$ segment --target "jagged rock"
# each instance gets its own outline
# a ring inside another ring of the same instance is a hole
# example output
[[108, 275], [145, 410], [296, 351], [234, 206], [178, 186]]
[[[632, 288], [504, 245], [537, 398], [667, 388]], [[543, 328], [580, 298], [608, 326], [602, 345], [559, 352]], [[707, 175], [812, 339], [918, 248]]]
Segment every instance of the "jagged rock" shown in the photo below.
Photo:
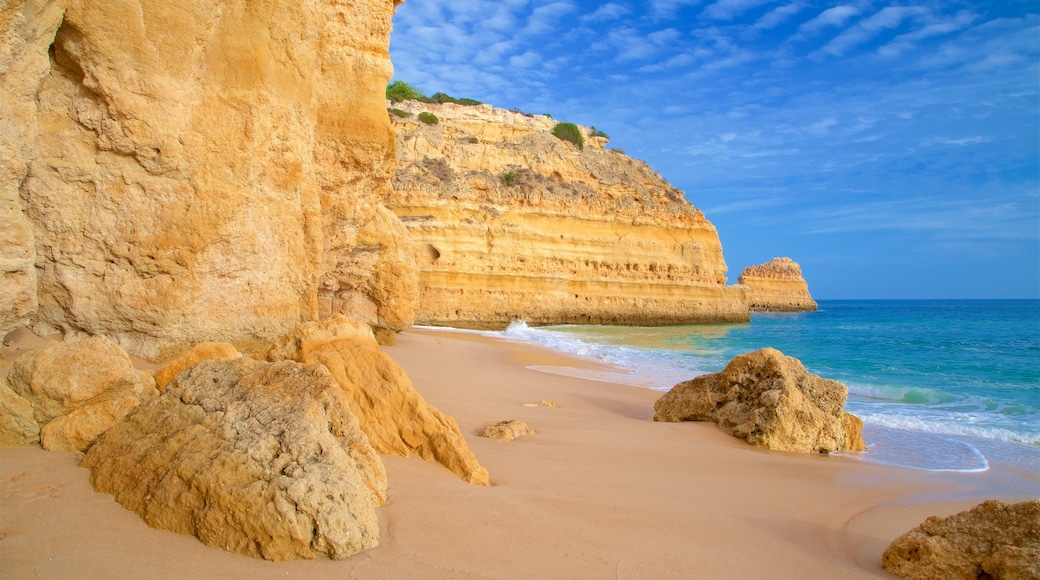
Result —
[[1008, 505], [998, 500], [989, 500], [971, 509], [945, 518], [931, 517], [914, 529], [896, 539], [883, 553], [882, 566], [891, 573], [912, 580], [974, 580], [978, 578], [988, 578], [1012, 580], [1040, 579], [1040, 500], [1031, 501]]
[[786, 257], [777, 257], [766, 263], [747, 267], [738, 278], [738, 283], [749, 287], [749, 306], [752, 311], [816, 311], [818, 306], [809, 293], [808, 286], [802, 274], [799, 264]]
[[478, 434], [482, 437], [496, 439], [501, 441], [508, 442], [513, 440], [520, 436], [527, 435], [532, 435], [537, 433], [524, 422], [517, 420], [505, 420], [484, 428]]
[[721, 372], [704, 375], [676, 385], [655, 403], [655, 421], [714, 421], [737, 437], [757, 446], [777, 450], [803, 452], [861, 451], [866, 449], [861, 436], [862, 422], [855, 416], [842, 410], [849, 390], [842, 383], [810, 374], [798, 360], [770, 347], [734, 357]]
[[160, 391], [179, 373], [205, 359], [212, 358], [223, 360], [229, 360], [242, 356], [234, 346], [228, 343], [218, 343], [206, 342], [194, 346], [190, 350], [179, 357], [168, 363], [157, 371], [155, 377], [156, 386]]
[[388, 50], [394, 0], [238, 3], [81, 0], [17, 0], [5, 3], [0, 21], [0, 291], [0, 333], [30, 318], [37, 334], [63, 333], [67, 339], [106, 334], [133, 354], [160, 361], [198, 342], [268, 343], [300, 322], [342, 311], [374, 325], [385, 336], [412, 324], [418, 275], [403, 224], [381, 204], [396, 164], [393, 132], [385, 111], [385, 86], [392, 73]]
[[[746, 321], [749, 317], [745, 286], [726, 286], [726, 266], [716, 228], [677, 190], [644, 163], [602, 148], [607, 140], [584, 127], [586, 145], [583, 151], [551, 134], [556, 121], [542, 115], [527, 116], [482, 105], [433, 104], [410, 101], [393, 105], [414, 114], [403, 118], [393, 115], [399, 165], [386, 206], [400, 217], [415, 239], [413, 249], [421, 280], [417, 320], [426, 323], [502, 328], [518, 318], [533, 323], [657, 324], [708, 321]], [[427, 109], [440, 119], [436, 126], [418, 122], [415, 114]]]
[[341, 316], [334, 316], [324, 320], [301, 324], [277, 341], [265, 355], [265, 360], [293, 360], [303, 363], [318, 363], [328, 368], [346, 395], [352, 409], [373, 447], [381, 453], [405, 456], [415, 452], [428, 461], [436, 460], [471, 484], [489, 485], [489, 477], [485, 468], [480, 465], [461, 433], [455, 420], [428, 404], [416, 390], [405, 373], [391, 357], [381, 351], [369, 327]]
[[176, 376], [158, 397], [146, 403], [98, 439], [81, 462], [91, 470], [91, 481], [97, 491], [113, 494], [119, 503], [140, 515], [151, 526], [197, 536], [203, 543], [242, 554], [274, 560], [327, 556], [338, 560], [378, 544], [377, 507], [385, 502], [386, 482], [384, 466], [358, 425], [339, 386], [324, 367], [285, 361], [271, 364], [244, 357], [226, 361], [208, 358]]
[[5, 378], [0, 378], [0, 447], [7, 448], [20, 446], [38, 442], [40, 438], [40, 429], [34, 418], [32, 406], [28, 400], [20, 396], [10, 389]]
[[124, 418], [129, 411], [157, 394], [152, 378], [146, 373], [135, 370], [127, 354], [116, 344], [104, 337], [93, 337], [70, 344], [59, 343], [25, 354], [14, 362], [8, 380], [13, 391], [30, 402], [36, 422], [40, 427], [40, 444], [47, 450], [86, 450], [101, 433]]

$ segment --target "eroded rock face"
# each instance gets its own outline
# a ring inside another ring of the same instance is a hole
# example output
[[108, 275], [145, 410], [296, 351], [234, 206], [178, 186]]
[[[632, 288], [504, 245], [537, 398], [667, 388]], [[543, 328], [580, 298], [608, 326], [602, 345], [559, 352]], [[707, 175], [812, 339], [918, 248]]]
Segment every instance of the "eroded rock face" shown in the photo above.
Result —
[[477, 485], [489, 485], [488, 472], [477, 460], [463, 437], [455, 420], [428, 404], [416, 390], [402, 368], [381, 350], [367, 325], [339, 316], [334, 316], [324, 320], [301, 324], [276, 342], [264, 357], [268, 360], [292, 360], [304, 363], [317, 363], [327, 368], [343, 390], [361, 428], [367, 435], [373, 447], [380, 453], [404, 456], [417, 453], [428, 461], [437, 461], [470, 483]]
[[385, 502], [386, 482], [384, 466], [359, 427], [339, 386], [324, 367], [290, 362], [267, 363], [244, 357], [226, 361], [208, 358], [176, 376], [159, 396], [141, 407], [98, 439], [81, 462], [90, 469], [95, 490], [113, 494], [119, 503], [138, 514], [151, 526], [197, 536], [203, 543], [238, 553], [273, 560], [320, 557], [343, 558], [378, 544], [378, 524], [374, 509]]
[[802, 274], [799, 264], [786, 257], [777, 257], [766, 263], [747, 267], [738, 278], [738, 282], [749, 287], [749, 306], [752, 311], [816, 311], [818, 306], [809, 293], [808, 286]]
[[0, 331], [33, 315], [32, 326], [39, 334], [107, 335], [136, 355], [157, 359], [201, 341], [269, 342], [301, 321], [343, 311], [391, 333], [412, 324], [418, 275], [402, 224], [382, 206], [396, 162], [393, 133], [384, 108], [384, 88], [391, 75], [388, 47], [394, 0], [238, 3], [65, 0], [54, 2], [15, 0], [2, 17], [0, 160]]
[[85, 451], [101, 433], [124, 418], [131, 410], [157, 394], [152, 378], [145, 373], [135, 370], [127, 354], [116, 344], [104, 337], [93, 337], [70, 344], [59, 343], [27, 353], [15, 361], [8, 378], [12, 390], [31, 404], [34, 419], [40, 427], [40, 443], [47, 450], [72, 450]]
[[0, 447], [7, 448], [20, 446], [38, 442], [40, 438], [40, 429], [34, 417], [31, 403], [11, 390], [5, 378], [0, 378]]
[[[401, 218], [415, 239], [414, 253], [421, 270], [421, 293], [416, 319], [426, 323], [498, 328], [520, 319], [533, 323], [659, 324], [707, 321], [746, 321], [749, 316], [744, 287], [726, 286], [726, 269], [719, 238], [713, 225], [675, 189], [649, 167], [618, 152], [602, 149], [607, 140], [586, 129], [584, 151], [550, 134], [556, 122], [546, 116], [527, 116], [490, 107], [408, 102], [393, 105], [413, 114], [404, 118], [391, 115], [397, 132], [398, 169], [387, 206]], [[415, 114], [427, 109], [440, 119], [436, 126], [419, 122]]]
[[918, 527], [899, 537], [887, 548], [882, 557], [882, 566], [891, 573], [912, 580], [972, 580], [985, 577], [997, 579], [1040, 579], [1040, 500], [1007, 505], [999, 500], [990, 500], [970, 510], [944, 518], [930, 517]]
[[802, 452], [863, 451], [866, 447], [861, 435], [862, 421], [843, 410], [849, 389], [841, 383], [810, 374], [798, 360], [770, 347], [734, 357], [721, 372], [704, 375], [676, 385], [655, 403], [655, 421], [713, 421], [737, 437], [757, 446], [776, 450]]

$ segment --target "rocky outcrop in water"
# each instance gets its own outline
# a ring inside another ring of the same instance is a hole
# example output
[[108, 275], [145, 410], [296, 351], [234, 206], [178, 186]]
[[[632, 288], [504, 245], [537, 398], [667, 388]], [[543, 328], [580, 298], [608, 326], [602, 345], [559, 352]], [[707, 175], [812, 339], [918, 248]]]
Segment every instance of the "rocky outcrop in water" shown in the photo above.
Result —
[[91, 470], [91, 482], [96, 490], [113, 494], [119, 503], [140, 515], [150, 526], [197, 536], [203, 543], [237, 553], [273, 560], [320, 557], [343, 558], [377, 545], [379, 530], [375, 509], [385, 502], [387, 485], [383, 464], [356, 422], [344, 393], [325, 367], [291, 362], [266, 363], [243, 357], [228, 361], [207, 359], [177, 375], [158, 397], [141, 406], [125, 420], [102, 435], [81, 462]]
[[799, 264], [786, 257], [777, 257], [766, 263], [745, 268], [738, 278], [738, 283], [749, 287], [749, 306], [752, 311], [816, 311], [818, 306], [809, 293], [808, 286], [802, 274]]
[[736, 437], [756, 446], [776, 450], [802, 452], [864, 451], [866, 447], [861, 435], [862, 421], [843, 409], [849, 389], [841, 383], [810, 374], [800, 361], [770, 347], [734, 357], [721, 372], [703, 375], [676, 385], [655, 403], [655, 421], [713, 421]]
[[[391, 115], [397, 135], [398, 167], [387, 206], [402, 219], [415, 240], [413, 250], [422, 274], [417, 319], [424, 323], [500, 328], [519, 318], [532, 323], [657, 324], [748, 320], [746, 288], [726, 285], [726, 266], [716, 228], [673, 187], [644, 163], [603, 148], [607, 139], [584, 127], [584, 149], [551, 134], [556, 122], [545, 116], [528, 116], [483, 105], [430, 104], [411, 101], [393, 105], [408, 116]], [[430, 125], [417, 119], [420, 112], [433, 113], [439, 122]]]
[[276, 342], [264, 355], [269, 361], [286, 360], [319, 364], [327, 368], [343, 391], [362, 429], [377, 452], [402, 456], [416, 453], [428, 461], [437, 461], [473, 485], [489, 485], [488, 472], [474, 456], [454, 419], [428, 404], [414, 387], [403, 369], [388, 355], [381, 351], [369, 327], [341, 316], [333, 316], [322, 321], [303, 323]]
[[73, 344], [61, 343], [27, 353], [15, 361], [7, 379], [13, 392], [28, 402], [33, 410], [33, 419], [39, 427], [40, 442], [45, 449], [85, 451], [101, 433], [120, 421], [137, 406], [157, 395], [153, 379], [146, 373], [135, 370], [128, 356], [118, 345], [103, 337], [93, 337]]
[[972, 509], [945, 518], [931, 517], [916, 528], [896, 539], [883, 553], [882, 566], [891, 573], [911, 580], [972, 580], [983, 578], [1015, 580], [1040, 579], [1040, 499], [1010, 505], [997, 500], [987, 501]]
[[200, 341], [225, 341], [247, 346], [271, 341], [302, 321], [343, 312], [390, 333], [407, 327], [413, 320], [418, 274], [402, 223], [381, 204], [396, 166], [393, 132], [384, 107], [384, 88], [391, 75], [388, 47], [394, 0], [236, 3], [159, 2], [87, 0], [17, 0], [5, 6], [0, 23], [0, 300], [0, 333], [28, 321], [39, 335], [59, 332], [70, 338], [105, 334], [136, 355], [165, 359]]

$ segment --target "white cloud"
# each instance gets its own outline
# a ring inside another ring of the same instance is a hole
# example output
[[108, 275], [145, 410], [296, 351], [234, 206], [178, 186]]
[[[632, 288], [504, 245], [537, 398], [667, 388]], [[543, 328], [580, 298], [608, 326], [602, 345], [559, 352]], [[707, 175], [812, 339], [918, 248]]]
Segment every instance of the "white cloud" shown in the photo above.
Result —
[[528, 51], [522, 54], [510, 57], [509, 62], [510, 67], [523, 68], [531, 68], [538, 64], [541, 60], [540, 55], [532, 51]]
[[859, 14], [860, 10], [853, 6], [845, 5], [830, 8], [824, 11], [814, 18], [802, 24], [797, 31], [797, 35], [811, 35], [816, 33], [825, 28], [832, 27], [842, 27], [851, 18]]
[[794, 2], [776, 8], [762, 16], [753, 26], [754, 29], [761, 30], [767, 30], [772, 29], [780, 25], [807, 7], [802, 2]]
[[534, 35], [544, 34], [558, 28], [570, 28], [570, 23], [566, 21], [563, 17], [576, 9], [575, 5], [569, 1], [558, 1], [538, 6], [533, 9], [531, 13], [526, 26], [523, 31], [523, 34]]
[[913, 48], [919, 41], [933, 37], [951, 34], [967, 27], [979, 17], [975, 14], [967, 11], [961, 11], [951, 19], [937, 21], [928, 24], [922, 28], [909, 33], [897, 36], [888, 43], [877, 50], [880, 55], [886, 57], [898, 57], [904, 52]]
[[615, 20], [627, 15], [631, 12], [627, 6], [616, 3], [608, 3], [601, 6], [591, 13], [581, 17], [582, 22], [600, 22], [604, 21]]
[[701, 0], [651, 0], [651, 13], [654, 18], [670, 18], [674, 17], [677, 11], [684, 6], [693, 6], [699, 4]]
[[776, 0], [717, 0], [716, 2], [706, 7], [703, 14], [709, 18], [717, 20], [731, 20], [760, 5], [770, 3]]
[[841, 33], [822, 48], [820, 52], [836, 56], [841, 56], [851, 49], [872, 39], [885, 30], [897, 28], [908, 18], [926, 13], [926, 9], [919, 7], [894, 7], [890, 6], [883, 9], [877, 13]]

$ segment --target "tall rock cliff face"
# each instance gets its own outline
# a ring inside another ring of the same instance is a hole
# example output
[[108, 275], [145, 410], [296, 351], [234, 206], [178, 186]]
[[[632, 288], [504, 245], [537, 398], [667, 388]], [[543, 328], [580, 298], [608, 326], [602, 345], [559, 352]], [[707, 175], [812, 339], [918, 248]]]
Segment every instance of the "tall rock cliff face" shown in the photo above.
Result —
[[382, 96], [391, 71], [387, 44], [396, 0], [242, 2], [107, 0], [13, 0], [0, 16], [0, 219], [0, 332], [29, 321], [37, 332], [109, 336], [134, 354], [155, 358], [194, 342], [271, 340], [300, 322], [342, 312], [384, 329], [399, 330], [412, 324], [418, 274], [402, 223], [381, 204], [396, 164], [393, 133]]
[[749, 305], [752, 311], [816, 311], [818, 306], [811, 296], [806, 282], [802, 274], [799, 264], [786, 257], [777, 257], [766, 263], [747, 267], [738, 278], [739, 283], [749, 287]]
[[[530, 116], [489, 107], [407, 102], [393, 105], [411, 114], [405, 117], [391, 115], [396, 132], [399, 165], [387, 206], [402, 219], [415, 240], [413, 248], [421, 270], [418, 322], [481, 327], [500, 327], [520, 318], [532, 323], [660, 324], [713, 321], [745, 321], [749, 318], [745, 287], [726, 285], [726, 268], [717, 231], [693, 205], [648, 166], [617, 151], [603, 150], [606, 140], [584, 129], [584, 150], [551, 135], [555, 122], [547, 116]], [[418, 112], [432, 112], [440, 122], [430, 125], [417, 120]]]

